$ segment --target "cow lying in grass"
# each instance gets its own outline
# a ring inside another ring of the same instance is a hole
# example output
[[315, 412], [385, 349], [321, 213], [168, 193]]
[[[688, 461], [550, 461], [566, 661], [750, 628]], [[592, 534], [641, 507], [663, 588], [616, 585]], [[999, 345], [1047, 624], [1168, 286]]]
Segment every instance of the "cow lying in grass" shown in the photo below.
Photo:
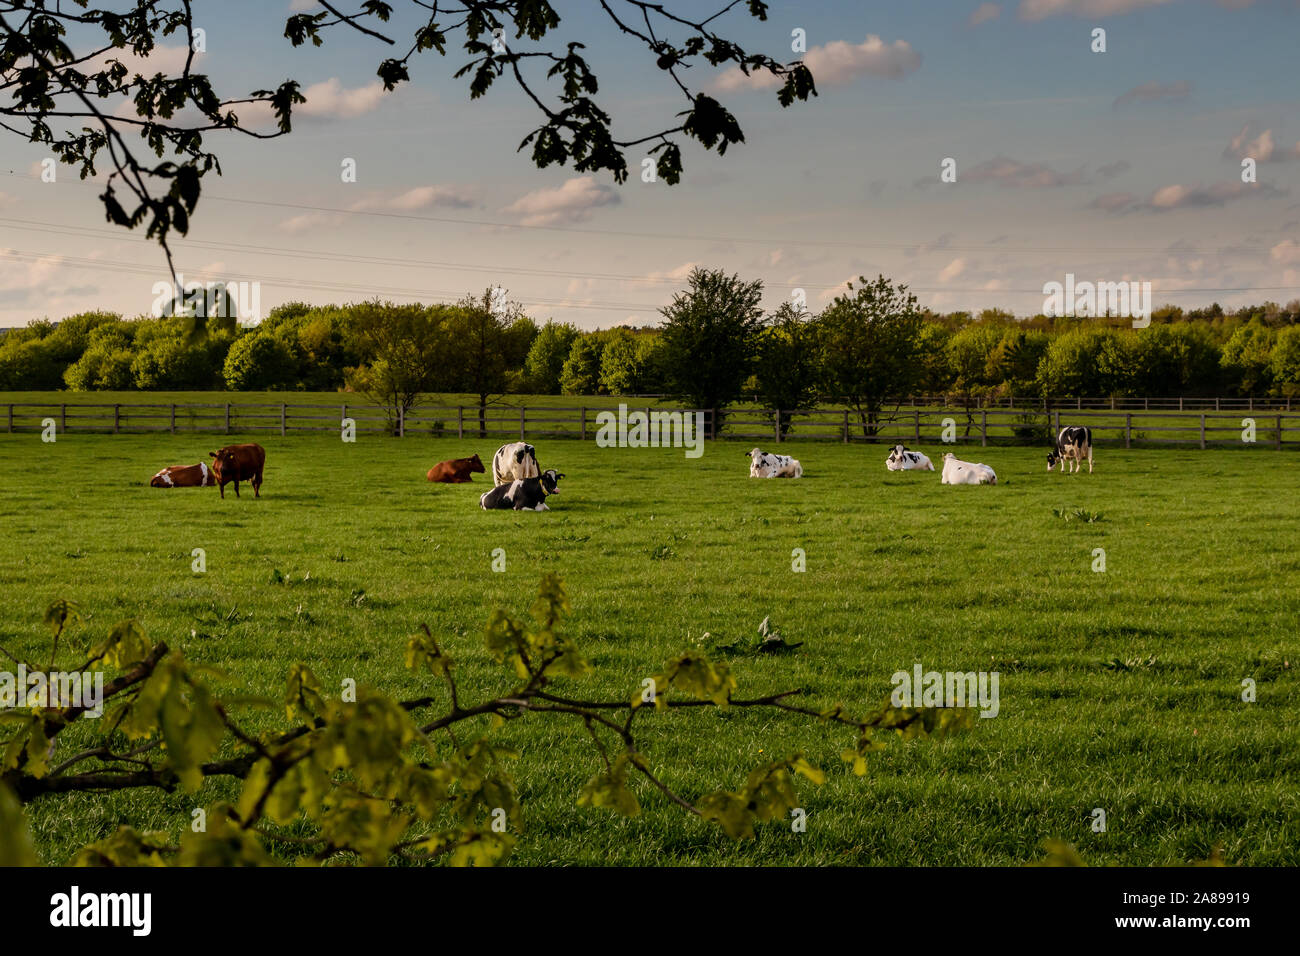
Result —
[[887, 458], [886, 466], [889, 471], [911, 470], [920, 470], [935, 471], [934, 467], [930, 459], [922, 453], [908, 450], [902, 444], [894, 446]]
[[802, 467], [799, 461], [788, 456], [762, 452], [759, 448], [754, 448], [746, 455], [751, 459], [750, 472], [750, 477], [766, 478], [802, 478]]
[[477, 453], [471, 457], [440, 462], [428, 471], [426, 479], [430, 482], [453, 483], [466, 483], [471, 482], [471, 473], [485, 473], [485, 469], [478, 455]]
[[956, 459], [952, 453], [948, 453], [944, 455], [941, 484], [956, 485], [960, 484], [979, 485], [984, 484], [997, 485], [997, 478], [992, 468], [982, 463], [971, 463]]
[[558, 481], [566, 476], [549, 468], [539, 476], [515, 480], [507, 484], [498, 485], [480, 497], [480, 505], [485, 510], [526, 510], [545, 511], [549, 509], [545, 502], [547, 497], [558, 493]]
[[151, 487], [201, 487], [212, 486], [216, 484], [216, 478], [213, 472], [204, 461], [194, 465], [182, 466], [169, 466], [163, 469], [153, 476], [150, 481]]

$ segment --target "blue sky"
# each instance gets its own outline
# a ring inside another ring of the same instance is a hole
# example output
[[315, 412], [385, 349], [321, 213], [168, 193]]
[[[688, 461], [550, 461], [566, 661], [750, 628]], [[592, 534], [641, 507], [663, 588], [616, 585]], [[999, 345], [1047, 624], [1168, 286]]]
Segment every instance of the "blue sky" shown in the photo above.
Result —
[[[816, 310], [857, 274], [882, 272], [915, 288], [923, 304], [944, 310], [1001, 307], [1026, 315], [1042, 308], [1042, 285], [1072, 272], [1084, 280], [1151, 280], [1156, 301], [1191, 306], [1300, 299], [1300, 87], [1293, 63], [1300, 11], [1297, 0], [1050, 0], [773, 3], [767, 24], [731, 12], [721, 31], [779, 59], [792, 59], [791, 30], [804, 29], [819, 99], [782, 111], [771, 92], [700, 66], [690, 82], [717, 95], [739, 117], [748, 141], [721, 158], [687, 146], [685, 180], [677, 187], [535, 168], [516, 147], [537, 116], [520, 92], [505, 80], [474, 104], [455, 72], [464, 55], [417, 57], [410, 82], [389, 96], [377, 89], [374, 71], [386, 47], [337, 27], [321, 49], [292, 50], [280, 34], [292, 0], [198, 0], [195, 19], [208, 33], [201, 68], [232, 98], [294, 76], [310, 97], [290, 136], [270, 143], [211, 137], [225, 175], [209, 178], [189, 239], [176, 242], [178, 264], [188, 278], [259, 281], [263, 311], [291, 298], [321, 303], [379, 296], [399, 301], [449, 299], [499, 283], [538, 320], [554, 318], [588, 327], [652, 323], [693, 265], [720, 267], [765, 281], [770, 307], [800, 288]], [[39, 181], [40, 150], [9, 137], [0, 148], [0, 326], [102, 307], [133, 315], [147, 311], [165, 266], [157, 248], [105, 224], [95, 189], [61, 166], [56, 184]], [[635, 41], [622, 38], [593, 2], [556, 2], [563, 21], [558, 37], [582, 39], [620, 134], [648, 133], [668, 124], [683, 102]], [[1256, 158], [1258, 183], [1241, 183], [1243, 156]], [[342, 159], [357, 160], [358, 182], [341, 182]], [[957, 182], [939, 183], [940, 163], [956, 160]], [[180, 52], [162, 49], [149, 68], [165, 68]], [[1106, 53], [1089, 49], [1097, 26], [1106, 30]]]

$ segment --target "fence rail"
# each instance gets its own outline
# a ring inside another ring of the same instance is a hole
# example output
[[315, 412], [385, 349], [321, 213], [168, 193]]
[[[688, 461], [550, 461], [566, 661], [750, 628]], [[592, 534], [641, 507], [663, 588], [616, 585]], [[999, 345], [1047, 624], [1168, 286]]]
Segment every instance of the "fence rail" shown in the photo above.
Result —
[[[1250, 444], [1278, 448], [1300, 444], [1300, 413], [1277, 407], [1198, 409], [1091, 407], [1078, 401], [1062, 407], [958, 407], [951, 405], [902, 405], [883, 412], [881, 420], [865, 424], [853, 410], [825, 408], [780, 412], [754, 407], [728, 408], [720, 417], [716, 410], [667, 407], [643, 402], [626, 407], [634, 434], [640, 412], [647, 422], [673, 422], [672, 416], [697, 415], [705, 439], [778, 443], [791, 439], [884, 444], [1047, 444], [1063, 425], [1089, 425], [1096, 444], [1214, 446]], [[480, 413], [478, 406], [421, 405], [393, 420], [385, 408], [351, 403], [42, 403], [0, 403], [4, 427], [9, 433], [41, 431], [52, 421], [59, 433], [207, 433], [233, 435], [340, 433], [344, 419], [350, 419], [357, 434], [389, 434], [400, 436], [523, 438], [562, 437], [593, 440], [601, 426], [600, 413], [619, 414], [606, 406], [489, 406]]]

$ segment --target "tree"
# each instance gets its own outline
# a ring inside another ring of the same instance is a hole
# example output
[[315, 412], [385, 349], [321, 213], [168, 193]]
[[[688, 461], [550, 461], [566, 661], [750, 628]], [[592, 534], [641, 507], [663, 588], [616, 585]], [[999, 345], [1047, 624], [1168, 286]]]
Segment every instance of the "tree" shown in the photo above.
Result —
[[[447, 330], [448, 339], [447, 366], [455, 390], [471, 393], [477, 398], [478, 437], [486, 437], [486, 408], [491, 400], [507, 391], [511, 330], [522, 318], [522, 308], [516, 303], [505, 301], [501, 293], [489, 287], [480, 298], [467, 297], [449, 311]], [[516, 345], [516, 350], [526, 354], [527, 348]]]
[[599, 381], [603, 391], [616, 395], [628, 395], [656, 391], [659, 385], [659, 377], [657, 373], [657, 336], [652, 333], [635, 333], [627, 329], [611, 329], [601, 356]]
[[973, 422], [973, 408], [977, 394], [991, 389], [995, 383], [991, 373], [991, 361], [993, 353], [1002, 339], [1004, 330], [1000, 325], [984, 321], [965, 326], [952, 335], [947, 344], [947, 354], [952, 374], [952, 386], [958, 390], [962, 407], [966, 414], [966, 427], [965, 434], [969, 435]]
[[818, 326], [806, 313], [802, 313], [787, 301], [770, 318], [759, 336], [755, 366], [758, 396], [761, 403], [777, 415], [780, 434], [784, 437], [790, 430], [793, 411], [807, 408], [816, 397], [820, 376], [818, 361]]
[[1225, 375], [1240, 394], [1253, 395], [1266, 393], [1272, 383], [1271, 355], [1276, 342], [1277, 332], [1256, 319], [1236, 330], [1222, 348], [1221, 361]]
[[352, 322], [362, 363], [347, 372], [346, 379], [351, 388], [366, 395], [385, 407], [390, 428], [415, 405], [422, 393], [433, 391], [439, 385], [448, 348], [447, 325], [452, 309], [445, 306], [398, 305], [376, 300], [352, 306]]
[[1271, 355], [1270, 370], [1280, 394], [1289, 398], [1300, 395], [1300, 325], [1292, 325], [1279, 332]]
[[561, 376], [575, 340], [582, 334], [572, 324], [549, 321], [539, 331], [532, 344], [525, 362], [524, 383], [527, 389], [537, 394], [559, 394], [561, 390]]
[[561, 392], [566, 395], [597, 395], [601, 390], [600, 377], [603, 355], [606, 339], [600, 333], [587, 333], [574, 339], [568, 357], [565, 361], [560, 378]]
[[762, 324], [762, 284], [761, 280], [747, 281], [719, 270], [707, 270], [697, 267], [689, 274], [687, 291], [676, 293], [671, 304], [661, 310], [665, 320], [661, 328], [661, 360], [667, 390], [688, 402], [693, 409], [716, 409], [715, 430], [721, 426], [725, 407], [739, 396], [755, 361]]
[[0, 864], [36, 865], [35, 851], [21, 806], [37, 799], [95, 792], [197, 792], [208, 781], [240, 781], [238, 798], [203, 808], [206, 827], [185, 827], [178, 845], [166, 835], [125, 826], [79, 851], [72, 862], [95, 866], [182, 865], [272, 865], [271, 846], [305, 864], [354, 861], [370, 865], [448, 860], [452, 865], [492, 865], [508, 857], [523, 821], [520, 795], [506, 763], [514, 754], [501, 743], [501, 727], [518, 720], [572, 726], [591, 737], [593, 774], [576, 792], [577, 805], [633, 817], [642, 811], [636, 791], [653, 788], [680, 809], [714, 823], [732, 839], [748, 838], [765, 822], [786, 820], [801, 803], [794, 788], [799, 776], [819, 786], [826, 775], [799, 752], [769, 757], [752, 770], [742, 787], [691, 794], [660, 779], [642, 742], [641, 729], [675, 709], [685, 721], [714, 709], [773, 711], [842, 729], [854, 736], [838, 755], [859, 777], [867, 773], [869, 756], [894, 740], [944, 736], [977, 723], [971, 707], [880, 706], [862, 716], [801, 701], [802, 689], [742, 698], [728, 664], [692, 650], [667, 660], [654, 677], [654, 699], [624, 694], [597, 701], [576, 696], [568, 683], [595, 670], [563, 627], [571, 606], [559, 577], [546, 574], [527, 617], [498, 608], [489, 618], [482, 645], [500, 671], [501, 692], [471, 700], [458, 681], [458, 635], [441, 642], [425, 626], [406, 643], [404, 662], [426, 692], [403, 702], [362, 686], [352, 701], [337, 699], [302, 663], [291, 666], [272, 727], [251, 733], [256, 710], [272, 701], [222, 696], [208, 681], [211, 673], [162, 643], [152, 644], [136, 620], [122, 621], [66, 663], [71, 634], [82, 625], [79, 607], [60, 599], [44, 613], [52, 638], [49, 672], [107, 671], [101, 703], [109, 719], [92, 721], [80, 701], [18, 707], [0, 729]]
[[844, 401], [856, 412], [865, 437], [877, 435], [886, 399], [905, 396], [919, 386], [922, 369], [921, 319], [915, 295], [881, 275], [871, 283], [861, 276], [856, 287], [849, 282], [848, 293], [837, 296], [820, 317], [822, 349], [823, 388], [835, 400]]
[[224, 364], [223, 376], [227, 388], [238, 391], [252, 391], [290, 388], [297, 380], [298, 362], [292, 351], [280, 337], [268, 331], [257, 330], [244, 334], [232, 344]]
[[[306, 102], [296, 79], [237, 98], [222, 98], [207, 75], [194, 71], [194, 52], [201, 46], [190, 0], [138, 0], [102, 7], [85, 0], [63, 5], [39, 0], [31, 4], [7, 4], [0, 12], [0, 77], [11, 96], [0, 109], [2, 130], [45, 146], [62, 161], [92, 177], [105, 153], [112, 166], [101, 197], [109, 221], [130, 229], [147, 222], [148, 235], [161, 243], [171, 265], [168, 237], [173, 230], [184, 236], [198, 203], [205, 175], [220, 168], [218, 156], [207, 148], [206, 133], [230, 132], [264, 140], [291, 133], [294, 107]], [[701, 19], [641, 0], [613, 0], [600, 6], [621, 35], [644, 47], [686, 102], [676, 125], [616, 139], [613, 118], [597, 101], [598, 83], [578, 41], [556, 38], [562, 19], [548, 0], [459, 0], [448, 6], [408, 0], [409, 15], [397, 21], [415, 24], [403, 53], [383, 58], [376, 71], [386, 92], [407, 81], [412, 58], [431, 49], [444, 57], [451, 43], [460, 42], [468, 58], [454, 76], [467, 77], [471, 99], [482, 98], [503, 75], [541, 112], [542, 122], [522, 139], [538, 168], [572, 161], [577, 172], [610, 172], [619, 183], [627, 179], [628, 156], [654, 155], [659, 178], [676, 184], [682, 171], [680, 137], [722, 154], [745, 137], [737, 121], [713, 96], [690, 89], [687, 70], [698, 63], [769, 75], [778, 82], [777, 100], [783, 107], [817, 94], [812, 75], [802, 63], [787, 64], [749, 51], [714, 30], [720, 17], [738, 5], [733, 1]], [[398, 41], [382, 32], [395, 10], [384, 0], [336, 0], [317, 12], [291, 14], [283, 33], [293, 47], [320, 46], [336, 27], [348, 29], [399, 50]], [[187, 56], [179, 68], [146, 75], [125, 65], [126, 51], [144, 59], [169, 38], [184, 38]], [[242, 126], [239, 114], [245, 105], [271, 108], [277, 128], [269, 133]], [[766, 20], [766, 3], [750, 0], [742, 7], [756, 20]], [[131, 132], [162, 162], [138, 154]], [[83, 52], [74, 53], [66, 38], [74, 34]]]

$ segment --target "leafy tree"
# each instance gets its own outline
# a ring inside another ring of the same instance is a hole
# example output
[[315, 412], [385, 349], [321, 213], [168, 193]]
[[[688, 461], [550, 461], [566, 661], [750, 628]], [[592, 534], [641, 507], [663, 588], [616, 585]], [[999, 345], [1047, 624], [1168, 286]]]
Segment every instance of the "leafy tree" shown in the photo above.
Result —
[[[699, 720], [711, 710], [758, 709], [834, 726], [854, 735], [838, 756], [860, 777], [868, 772], [868, 757], [894, 740], [945, 736], [976, 723], [970, 708], [882, 707], [855, 718], [840, 705], [813, 707], [801, 702], [801, 689], [743, 698], [728, 665], [691, 650], [666, 661], [653, 677], [653, 697], [640, 686], [622, 699], [590, 700], [574, 696], [569, 683], [594, 669], [564, 629], [570, 606], [560, 579], [548, 573], [526, 617], [498, 609], [489, 618], [482, 646], [500, 669], [501, 692], [478, 700], [467, 699], [458, 683], [458, 635], [439, 640], [425, 626], [405, 646], [404, 664], [424, 685], [420, 696], [400, 702], [368, 687], [357, 688], [355, 699], [334, 699], [309, 667], [294, 664], [278, 699], [223, 698], [207, 681], [209, 672], [162, 643], [152, 644], [136, 621], [126, 620], [90, 639], [87, 651], [64, 663], [73, 634], [84, 623], [78, 606], [58, 600], [45, 611], [52, 642], [49, 671], [105, 671], [102, 721], [86, 720], [86, 708], [57, 701], [16, 709], [0, 728], [0, 863], [34, 864], [37, 856], [20, 806], [35, 800], [98, 792], [198, 793], [207, 781], [240, 781], [238, 798], [205, 807], [205, 828], [184, 827], [180, 840], [126, 826], [78, 851], [71, 862], [86, 866], [272, 865], [272, 846], [299, 864], [448, 862], [453, 865], [491, 865], [506, 859], [525, 821], [524, 806], [508, 766], [518, 756], [500, 743], [500, 730], [509, 720], [541, 721], [584, 729], [592, 741], [592, 776], [575, 792], [576, 805], [634, 817], [642, 811], [638, 792], [665, 793], [674, 806], [712, 823], [733, 839], [750, 838], [764, 822], [784, 820], [801, 803], [794, 786], [798, 777], [820, 785], [826, 776], [800, 752], [770, 757], [753, 769], [739, 788], [689, 793], [662, 780], [641, 741], [641, 729], [677, 709], [681, 720]], [[254, 708], [278, 712], [271, 727], [253, 731]]]
[[996, 383], [991, 366], [992, 355], [1002, 339], [1004, 331], [1000, 325], [984, 321], [964, 327], [952, 335], [947, 344], [947, 353], [952, 375], [952, 384], [959, 394], [961, 404], [966, 413], [966, 432], [968, 436], [973, 423], [973, 407], [978, 394], [990, 391]]
[[386, 408], [389, 427], [395, 427], [399, 416], [408, 413], [423, 393], [436, 390], [446, 375], [444, 364], [448, 347], [448, 323], [454, 310], [446, 306], [397, 305], [376, 300], [352, 306], [352, 325], [362, 362], [346, 374], [348, 385]]
[[815, 399], [820, 380], [818, 326], [810, 317], [796, 309], [788, 300], [769, 318], [759, 337], [755, 364], [758, 397], [761, 403], [779, 416], [778, 426], [783, 437], [791, 428], [791, 412], [809, 407]]
[[561, 376], [575, 340], [582, 335], [573, 324], [548, 321], [538, 332], [529, 350], [524, 367], [524, 383], [528, 390], [537, 394], [559, 394], [561, 390]]
[[[263, 139], [291, 133], [294, 107], [305, 102], [298, 80], [286, 79], [275, 88], [232, 98], [219, 95], [208, 75], [194, 70], [196, 31], [191, 0], [137, 0], [101, 7], [93, 0], [58, 5], [39, 0], [0, 9], [0, 75], [11, 96], [3, 108], [3, 131], [43, 145], [63, 162], [91, 177], [106, 157], [111, 167], [101, 198], [109, 220], [128, 229], [147, 223], [148, 235], [162, 243], [170, 264], [169, 234], [187, 232], [207, 174], [220, 168], [217, 154], [208, 148], [208, 134], [223, 132]], [[732, 1], [710, 15], [633, 0], [617, 0], [600, 6], [622, 37], [643, 48], [686, 102], [676, 125], [615, 138], [614, 119], [597, 99], [598, 81], [577, 39], [560, 36], [561, 17], [548, 0], [459, 0], [450, 6], [407, 0], [408, 17], [397, 18], [413, 31], [404, 43], [384, 33], [395, 6], [382, 0], [336, 0], [317, 12], [293, 13], [283, 31], [291, 46], [321, 46], [335, 28], [348, 29], [404, 52], [384, 56], [376, 71], [387, 91], [408, 80], [412, 58], [432, 50], [444, 57], [452, 43], [460, 43], [467, 58], [454, 75], [468, 78], [470, 97], [479, 100], [504, 75], [540, 110], [542, 122], [522, 139], [538, 168], [571, 161], [578, 172], [609, 171], [619, 183], [627, 179], [627, 152], [639, 159], [648, 149], [664, 182], [677, 183], [682, 170], [680, 138], [721, 153], [745, 138], [737, 120], [711, 95], [691, 90], [689, 67], [699, 64], [770, 75], [778, 81], [777, 100], [783, 107], [817, 94], [811, 74], [801, 63], [786, 64], [748, 51], [716, 30], [719, 17], [738, 6]], [[183, 39], [189, 54], [179, 69], [142, 74], [123, 62], [126, 51], [145, 58], [168, 39]], [[244, 127], [239, 114], [252, 104], [272, 109], [277, 128], [269, 133]], [[763, 0], [749, 0], [740, 8], [759, 21], [767, 18]], [[75, 54], [67, 38], [73, 34], [81, 51]]]
[[224, 364], [223, 376], [227, 388], [237, 391], [253, 391], [289, 388], [297, 382], [298, 362], [292, 351], [281, 337], [271, 332], [259, 330], [245, 333], [232, 344]]
[[616, 395], [640, 394], [655, 391], [659, 386], [659, 377], [657, 373], [657, 336], [649, 333], [635, 333], [626, 329], [615, 329], [610, 332], [601, 356], [599, 381], [603, 391]]
[[201, 338], [195, 338], [182, 326], [167, 320], [140, 321], [134, 341], [134, 355], [131, 368], [136, 388], [149, 390], [168, 389], [208, 389], [222, 386], [221, 372], [226, 354], [233, 340], [232, 332], [220, 332]]
[[606, 339], [598, 333], [582, 334], [574, 340], [560, 376], [561, 392], [566, 395], [595, 395], [601, 392], [600, 372]]
[[91, 331], [85, 351], [64, 373], [64, 380], [68, 388], [75, 390], [129, 390], [135, 385], [132, 365], [134, 358], [133, 345], [138, 322], [118, 322], [100, 324]]
[[1272, 368], [1271, 359], [1277, 336], [1277, 331], [1254, 319], [1249, 323], [1238, 328], [1224, 345], [1221, 355], [1221, 362], [1225, 375], [1239, 393], [1247, 395], [1265, 394], [1272, 383]]
[[762, 281], [742, 281], [738, 275], [728, 275], [723, 271], [694, 268], [688, 278], [688, 290], [676, 294], [671, 304], [663, 309], [664, 322], [661, 327], [660, 352], [666, 388], [697, 409], [714, 409], [717, 413], [715, 428], [720, 427], [725, 407], [740, 395], [757, 355], [759, 336], [763, 327], [761, 307]]
[[1281, 394], [1288, 397], [1300, 396], [1300, 325], [1292, 325], [1279, 332], [1271, 356], [1270, 371]]
[[857, 414], [865, 437], [877, 434], [885, 400], [909, 394], [920, 385], [922, 352], [921, 323], [916, 297], [902, 284], [896, 286], [882, 275], [872, 282], [861, 277], [856, 287], [850, 282], [848, 293], [838, 295], [820, 317], [824, 390], [835, 399], [845, 401]]
[[528, 349], [517, 329], [521, 321], [526, 321], [518, 304], [501, 300], [501, 295], [488, 288], [480, 298], [467, 297], [448, 312], [447, 336], [448, 342], [446, 362], [455, 390], [468, 392], [477, 398], [478, 437], [486, 437], [486, 409], [490, 402], [506, 393], [509, 380], [510, 356], [512, 350], [522, 363]]
[[1033, 394], [1037, 372], [1050, 340], [1048, 335], [1042, 331], [1011, 328], [1006, 330], [998, 344], [989, 357], [989, 378], [998, 383], [1013, 396]]

